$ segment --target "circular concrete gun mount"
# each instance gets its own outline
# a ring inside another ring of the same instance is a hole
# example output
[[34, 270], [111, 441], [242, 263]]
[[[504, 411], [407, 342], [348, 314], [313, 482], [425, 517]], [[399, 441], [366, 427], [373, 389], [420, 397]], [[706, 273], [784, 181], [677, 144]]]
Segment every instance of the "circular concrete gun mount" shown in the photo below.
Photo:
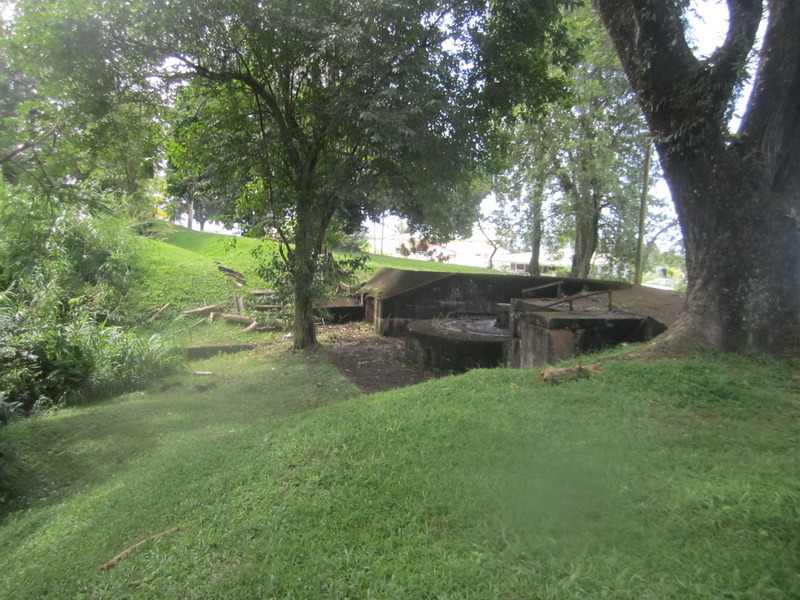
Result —
[[496, 327], [494, 317], [468, 317], [456, 319], [439, 319], [412, 321], [408, 326], [405, 333], [405, 355], [407, 360], [426, 367], [451, 372], [462, 372], [475, 368], [487, 368], [496, 367], [504, 361], [505, 349], [510, 334], [509, 329]]

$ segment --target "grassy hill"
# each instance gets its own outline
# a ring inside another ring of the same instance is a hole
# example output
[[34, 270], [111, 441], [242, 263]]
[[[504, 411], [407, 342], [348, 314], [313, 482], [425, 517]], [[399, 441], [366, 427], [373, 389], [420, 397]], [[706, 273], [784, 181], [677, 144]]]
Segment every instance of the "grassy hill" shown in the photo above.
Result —
[[[250, 301], [249, 291], [272, 287], [259, 276], [257, 252], [268, 254], [276, 251], [275, 244], [257, 240], [189, 230], [183, 227], [160, 221], [154, 224], [149, 236], [138, 240], [139, 267], [135, 283], [118, 310], [126, 324], [138, 326], [146, 331], [163, 332], [181, 332], [191, 323], [191, 319], [181, 317], [181, 312], [207, 305], [218, 304], [228, 311], [234, 311], [234, 295], [241, 294]], [[369, 254], [367, 265], [361, 276], [366, 281], [377, 268], [385, 266], [415, 270], [477, 272], [487, 272], [486, 269]], [[221, 336], [238, 335], [229, 328], [212, 327], [193, 333], [196, 339], [199, 333], [207, 341], [216, 341]], [[217, 262], [243, 273], [248, 281], [243, 288], [236, 287], [232, 280], [218, 270]], [[151, 313], [169, 303], [156, 322], [146, 323]]]
[[[153, 382], [148, 390], [12, 423], [0, 431], [0, 598], [27, 599], [195, 598], [200, 599], [595, 599], [788, 599], [800, 597], [800, 378], [800, 361], [706, 354], [687, 359], [643, 363], [605, 358], [603, 371], [591, 378], [548, 387], [537, 380], [537, 372], [510, 369], [478, 370], [386, 393], [364, 396], [328, 363], [324, 352], [292, 353], [287, 342], [278, 341], [251, 353], [215, 358], [192, 364], [193, 371]], [[153, 272], [179, 261], [184, 278], [208, 267], [209, 258], [177, 246], [169, 261], [161, 251]]]

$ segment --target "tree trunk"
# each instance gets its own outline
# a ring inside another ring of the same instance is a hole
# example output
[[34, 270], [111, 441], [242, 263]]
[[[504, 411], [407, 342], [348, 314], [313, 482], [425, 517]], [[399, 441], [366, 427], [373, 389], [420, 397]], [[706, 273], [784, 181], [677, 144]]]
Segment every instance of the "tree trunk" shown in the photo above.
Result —
[[597, 200], [593, 198], [586, 202], [584, 207], [575, 207], [575, 244], [570, 276], [580, 278], [589, 278], [592, 260], [598, 244], [598, 232], [600, 213]]
[[679, 320], [655, 347], [673, 353], [679, 353], [703, 346], [736, 353], [751, 349], [772, 354], [792, 354], [800, 350], [800, 243], [796, 193], [782, 193], [771, 188], [763, 180], [756, 165], [745, 159], [734, 160], [726, 153], [711, 153], [700, 159], [694, 152], [682, 155], [672, 152], [663, 162], [684, 233], [687, 263], [688, 289], [686, 309]]
[[543, 196], [544, 195], [543, 184], [537, 180], [534, 185], [533, 196], [530, 207], [530, 241], [531, 257], [528, 270], [529, 274], [533, 276], [541, 276], [541, 271], [540, 260], [542, 237], [543, 237], [542, 214]]
[[187, 227], [189, 230], [193, 230], [194, 210], [194, 204], [193, 200], [190, 200], [187, 206]]
[[295, 247], [292, 254], [291, 264], [294, 287], [294, 304], [293, 349], [298, 350], [314, 346], [316, 342], [314, 294], [313, 289], [316, 270], [316, 242], [318, 233], [313, 216], [313, 208], [306, 203], [298, 203], [297, 216], [297, 223], [295, 235]]
[[[800, 104], [800, 3], [795, 0], [727, 0], [730, 16], [728, 33], [722, 45], [707, 59], [697, 59], [687, 41], [682, 4], [674, 0], [643, 2], [632, 0], [592, 0], [612, 40], [648, 122], [683, 230], [687, 259], [688, 290], [686, 308], [675, 324], [651, 346], [656, 353], [680, 354], [703, 347], [732, 352], [759, 351], [777, 355], [800, 354]], [[768, 21], [752, 93], [737, 136], [729, 135], [726, 116], [754, 44], [766, 4]]]

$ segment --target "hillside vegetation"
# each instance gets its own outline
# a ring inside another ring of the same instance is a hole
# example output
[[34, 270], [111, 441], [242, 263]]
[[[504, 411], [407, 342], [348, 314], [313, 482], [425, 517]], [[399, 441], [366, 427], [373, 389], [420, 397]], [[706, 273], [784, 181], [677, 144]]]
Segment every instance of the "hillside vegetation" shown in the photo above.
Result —
[[[381, 394], [363, 395], [331, 365], [325, 352], [291, 352], [288, 340], [264, 334], [259, 350], [192, 363], [191, 371], [151, 381], [148, 389], [11, 422], [0, 431], [0, 597], [19, 599], [264, 599], [487, 599], [787, 599], [800, 597], [800, 377], [800, 361], [708, 354], [677, 361], [639, 362], [601, 354], [602, 371], [590, 378], [551, 386], [539, 382], [535, 371], [503, 369], [479, 370]], [[161, 240], [144, 240], [141, 267], [153, 295], [140, 295], [153, 303], [197, 304], [232, 294], [232, 284], [216, 271], [215, 259], [248, 274], [247, 241], [237, 240], [238, 254], [225, 254], [217, 237], [177, 231]]]
[[[159, 221], [154, 223], [148, 236], [138, 241], [139, 267], [135, 284], [131, 288], [118, 312], [125, 315], [129, 324], [140, 325], [145, 323], [154, 310], [169, 304], [155, 323], [145, 326], [145, 331], [179, 331], [187, 326], [189, 319], [179, 317], [182, 311], [213, 304], [221, 305], [227, 311], [234, 311], [234, 295], [241, 294], [250, 302], [250, 291], [273, 287], [259, 275], [260, 259], [278, 251], [275, 244], [254, 239], [194, 231], [168, 223]], [[410, 270], [471, 272], [486, 273], [487, 269], [442, 263], [368, 254], [365, 269], [357, 274], [356, 282], [366, 281], [377, 269], [386, 266]], [[231, 279], [219, 271], [217, 263], [241, 272], [248, 280], [243, 288], [236, 287]], [[240, 337], [229, 327], [193, 333], [212, 339], [228, 334]]]

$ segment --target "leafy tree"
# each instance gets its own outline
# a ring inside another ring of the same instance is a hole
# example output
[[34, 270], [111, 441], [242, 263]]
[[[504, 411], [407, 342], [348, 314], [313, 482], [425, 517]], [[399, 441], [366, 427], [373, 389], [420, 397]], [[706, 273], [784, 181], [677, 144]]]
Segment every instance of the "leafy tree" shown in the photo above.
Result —
[[[102, 112], [119, 93], [142, 92], [155, 73], [167, 80], [204, 81], [196, 101], [205, 102], [210, 118], [198, 122], [199, 138], [212, 142], [188, 164], [217, 188], [223, 181], [237, 202], [236, 219], [246, 214], [245, 227], [275, 231], [282, 240], [295, 291], [294, 344], [298, 349], [315, 343], [312, 290], [327, 231], [338, 226], [350, 228], [387, 210], [406, 217], [421, 232], [446, 237], [467, 229], [479, 197], [469, 189], [477, 155], [488, 148], [486, 137], [481, 143], [478, 105], [496, 106], [512, 95], [528, 95], [531, 105], [559, 89], [546, 73], [549, 60], [567, 61], [568, 49], [560, 50], [561, 32], [548, 26], [557, 22], [558, 4], [543, 3], [540, 7], [502, 5], [488, 18], [484, 2], [373, 0], [369, 2], [334, 0], [253, 2], [248, 0], [157, 1], [137, 0], [127, 3], [19, 1], [16, 26], [27, 48], [36, 47], [47, 78], [69, 77], [69, 89], [89, 111]], [[523, 63], [538, 79], [537, 85], [504, 89], [503, 70]], [[213, 151], [228, 164], [223, 176], [211, 160]], [[533, 26], [539, 39], [536, 51], [522, 47], [533, 35]]]
[[507, 208], [520, 217], [512, 220], [529, 241], [532, 250], [531, 273], [538, 273], [538, 255], [544, 236], [545, 206], [549, 207], [549, 234], [555, 246], [571, 245], [573, 249], [571, 276], [588, 278], [594, 254], [600, 249], [611, 260], [618, 275], [626, 272], [635, 252], [636, 223], [642, 175], [644, 148], [649, 142], [643, 118], [606, 36], [592, 15], [583, 10], [569, 11], [568, 21], [572, 35], [586, 46], [580, 66], [569, 73], [567, 79], [570, 95], [566, 101], [552, 104], [544, 114], [532, 122], [516, 123], [514, 134], [513, 168], [507, 173], [499, 194], [503, 214], [495, 214], [495, 220], [501, 223], [509, 218]]
[[[687, 37], [686, 3], [679, 0], [593, 0], [645, 115], [678, 213], [685, 241], [688, 283], [687, 306], [680, 319], [654, 347], [662, 352], [680, 352], [700, 347], [740, 352], [754, 350], [777, 354], [796, 354], [800, 348], [800, 116], [800, 4], [795, 0], [727, 0], [729, 23], [726, 38], [709, 57], [699, 57]], [[748, 76], [748, 58], [756, 49], [758, 27], [763, 18], [767, 25], [759, 53], [752, 91], [737, 132], [732, 133], [728, 126], [738, 93]]]

